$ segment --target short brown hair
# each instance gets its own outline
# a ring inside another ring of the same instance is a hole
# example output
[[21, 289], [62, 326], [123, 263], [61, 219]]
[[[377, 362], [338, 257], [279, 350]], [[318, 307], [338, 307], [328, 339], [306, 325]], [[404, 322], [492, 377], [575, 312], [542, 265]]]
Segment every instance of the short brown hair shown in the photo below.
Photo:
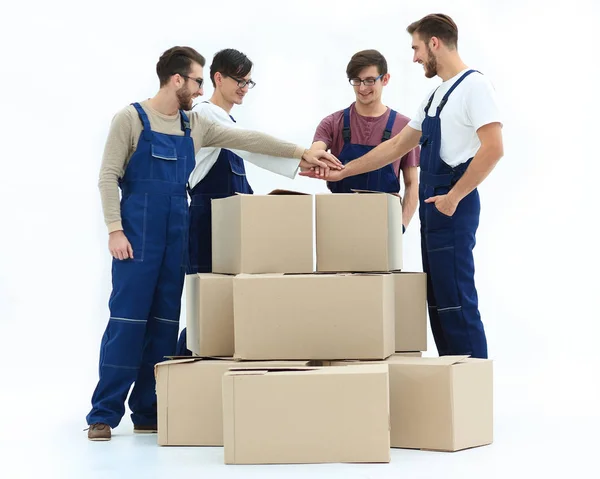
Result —
[[432, 37], [437, 37], [450, 48], [456, 48], [458, 40], [458, 30], [457, 26], [450, 16], [443, 14], [430, 14], [417, 21], [410, 24], [407, 28], [407, 32], [410, 34], [418, 33], [421, 39], [427, 44]]
[[205, 63], [205, 58], [193, 48], [184, 46], [176, 46], [169, 49], [162, 54], [156, 66], [156, 71], [159, 78], [161, 87], [167, 84], [171, 76], [177, 74], [188, 75], [191, 69], [191, 65], [194, 61], [204, 67]]
[[376, 66], [380, 75], [387, 74], [387, 62], [384, 56], [379, 51], [371, 49], [372, 50], [363, 50], [353, 55], [347, 66], [346, 72], [349, 79], [353, 78], [357, 78], [359, 74], [365, 67]]

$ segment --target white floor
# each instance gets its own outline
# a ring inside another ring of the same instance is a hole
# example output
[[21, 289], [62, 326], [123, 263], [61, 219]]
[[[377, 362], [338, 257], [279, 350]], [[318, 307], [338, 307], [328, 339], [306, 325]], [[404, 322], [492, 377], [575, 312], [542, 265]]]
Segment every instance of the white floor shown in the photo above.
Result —
[[596, 435], [600, 428], [600, 417], [595, 399], [596, 382], [591, 389], [568, 390], [557, 381], [552, 388], [553, 377], [551, 369], [546, 383], [535, 369], [505, 367], [501, 361], [495, 368], [495, 443], [489, 446], [453, 453], [446, 453], [405, 450], [393, 450], [390, 464], [347, 464], [268, 466], [224, 466], [222, 448], [181, 448], [156, 446], [156, 435], [133, 435], [130, 419], [126, 417], [109, 443], [88, 442], [84, 431], [90, 393], [96, 377], [88, 370], [93, 354], [81, 361], [60, 356], [52, 358], [32, 354], [14, 357], [1, 365], [3, 386], [1, 417], [3, 430], [0, 436], [0, 478], [6, 479], [35, 477], [54, 478], [161, 478], [180, 477], [199, 478], [342, 477], [346, 479], [385, 478], [429, 478], [460, 479], [492, 477], [505, 478], [534, 478], [548, 476], [599, 477], [594, 465], [600, 443]]
[[337, 476], [348, 479], [383, 478], [428, 478], [441, 477], [445, 479], [497, 477], [502, 478], [559, 477], [567, 474], [571, 477], [598, 477], [592, 466], [599, 445], [594, 433], [598, 427], [583, 421], [573, 423], [563, 417], [547, 418], [524, 416], [497, 417], [495, 443], [489, 446], [453, 453], [444, 453], [393, 449], [391, 463], [382, 465], [362, 464], [293, 465], [285, 466], [224, 466], [222, 448], [169, 448], [156, 446], [156, 435], [133, 435], [129, 421], [116, 428], [112, 442], [90, 443], [82, 430], [80, 417], [54, 424], [50, 421], [40, 421], [34, 429], [19, 428], [11, 431], [5, 430], [1, 441], [2, 461], [3, 478], [41, 477], [72, 478], [146, 478], [161, 477], [232, 478], [306, 477], [315, 478]]

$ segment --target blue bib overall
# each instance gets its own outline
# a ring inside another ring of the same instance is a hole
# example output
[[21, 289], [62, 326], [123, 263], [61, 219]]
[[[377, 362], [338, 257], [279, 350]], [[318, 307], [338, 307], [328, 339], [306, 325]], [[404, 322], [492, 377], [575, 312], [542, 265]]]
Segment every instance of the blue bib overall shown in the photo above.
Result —
[[[399, 193], [400, 187], [398, 177], [394, 171], [393, 165], [389, 164], [377, 170], [353, 176], [334, 182], [327, 182], [328, 187], [332, 193], [351, 193], [353, 189], [360, 190], [378, 191], [392, 193]], [[350, 106], [344, 110], [344, 127], [342, 132], [344, 144], [338, 158], [344, 165], [364, 155], [376, 147], [372, 146], [351, 143], [350, 112]], [[382, 143], [390, 138], [396, 116], [396, 111], [391, 110], [381, 141]]]
[[429, 197], [447, 194], [464, 173], [473, 158], [454, 168], [446, 164], [440, 157], [441, 135], [441, 123], [440, 116], [451, 94], [469, 74], [475, 72], [471, 69], [458, 79], [444, 96], [432, 118], [428, 114], [435, 92], [430, 98], [425, 108], [425, 118], [422, 124], [419, 195], [423, 270], [427, 275], [427, 297], [432, 332], [439, 355], [468, 355], [479, 358], [487, 358], [487, 342], [478, 307], [478, 299], [474, 279], [474, 266], [473, 251], [480, 212], [480, 203], [478, 191], [474, 190], [460, 202], [455, 213], [450, 217], [440, 212], [433, 203], [423, 202]]
[[[216, 162], [208, 173], [189, 193], [191, 198], [189, 232], [189, 260], [186, 274], [212, 272], [211, 200], [231, 196], [237, 193], [253, 194], [253, 191], [247, 180], [243, 159], [229, 150], [222, 148]], [[176, 355], [181, 356], [188, 356], [192, 354], [186, 347], [186, 331], [184, 327], [178, 341]]]
[[186, 184], [194, 165], [194, 146], [188, 117], [180, 110], [182, 136], [169, 135], [152, 131], [147, 115], [139, 104], [134, 103], [143, 125], [143, 130], [120, 185], [122, 191], [121, 210], [123, 230], [133, 249], [133, 259], [121, 260], [113, 259], [112, 270], [113, 288], [109, 303], [110, 318], [101, 343], [99, 372], [100, 377], [92, 398], [92, 409], [87, 417], [88, 424], [105, 423], [113, 428], [118, 425], [125, 412], [124, 404], [131, 385], [135, 383], [129, 401], [133, 423], [137, 425], [155, 425], [157, 420], [154, 365], [175, 352], [179, 327], [180, 306], [185, 273], [188, 223]]

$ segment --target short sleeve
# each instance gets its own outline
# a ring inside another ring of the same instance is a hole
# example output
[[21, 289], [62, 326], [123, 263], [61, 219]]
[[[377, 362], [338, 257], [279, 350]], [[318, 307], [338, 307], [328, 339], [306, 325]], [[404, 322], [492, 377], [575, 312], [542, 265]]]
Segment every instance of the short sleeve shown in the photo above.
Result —
[[334, 124], [334, 115], [329, 115], [322, 120], [318, 126], [314, 134], [313, 143], [319, 141], [326, 143], [326, 149], [331, 148], [333, 142]]
[[501, 114], [498, 104], [496, 93], [491, 83], [483, 77], [481, 81], [473, 82], [465, 100], [466, 113], [469, 121], [472, 126], [476, 130], [487, 124], [498, 122], [502, 124]]

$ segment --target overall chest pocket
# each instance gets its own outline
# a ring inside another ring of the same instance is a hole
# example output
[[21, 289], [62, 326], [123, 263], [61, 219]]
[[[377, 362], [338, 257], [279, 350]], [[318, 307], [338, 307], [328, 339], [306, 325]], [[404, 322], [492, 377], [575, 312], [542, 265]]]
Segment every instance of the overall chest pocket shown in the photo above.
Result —
[[246, 173], [244, 164], [243, 159], [236, 155], [230, 153], [229, 158], [229, 163], [232, 175], [231, 180], [231, 187], [233, 192], [249, 194], [253, 194], [253, 191], [248, 182], [246, 177]]
[[187, 181], [183, 177], [185, 173], [185, 168], [186, 156], [178, 153], [177, 149], [173, 146], [154, 144], [151, 147], [151, 179], [177, 183], [181, 183]]

